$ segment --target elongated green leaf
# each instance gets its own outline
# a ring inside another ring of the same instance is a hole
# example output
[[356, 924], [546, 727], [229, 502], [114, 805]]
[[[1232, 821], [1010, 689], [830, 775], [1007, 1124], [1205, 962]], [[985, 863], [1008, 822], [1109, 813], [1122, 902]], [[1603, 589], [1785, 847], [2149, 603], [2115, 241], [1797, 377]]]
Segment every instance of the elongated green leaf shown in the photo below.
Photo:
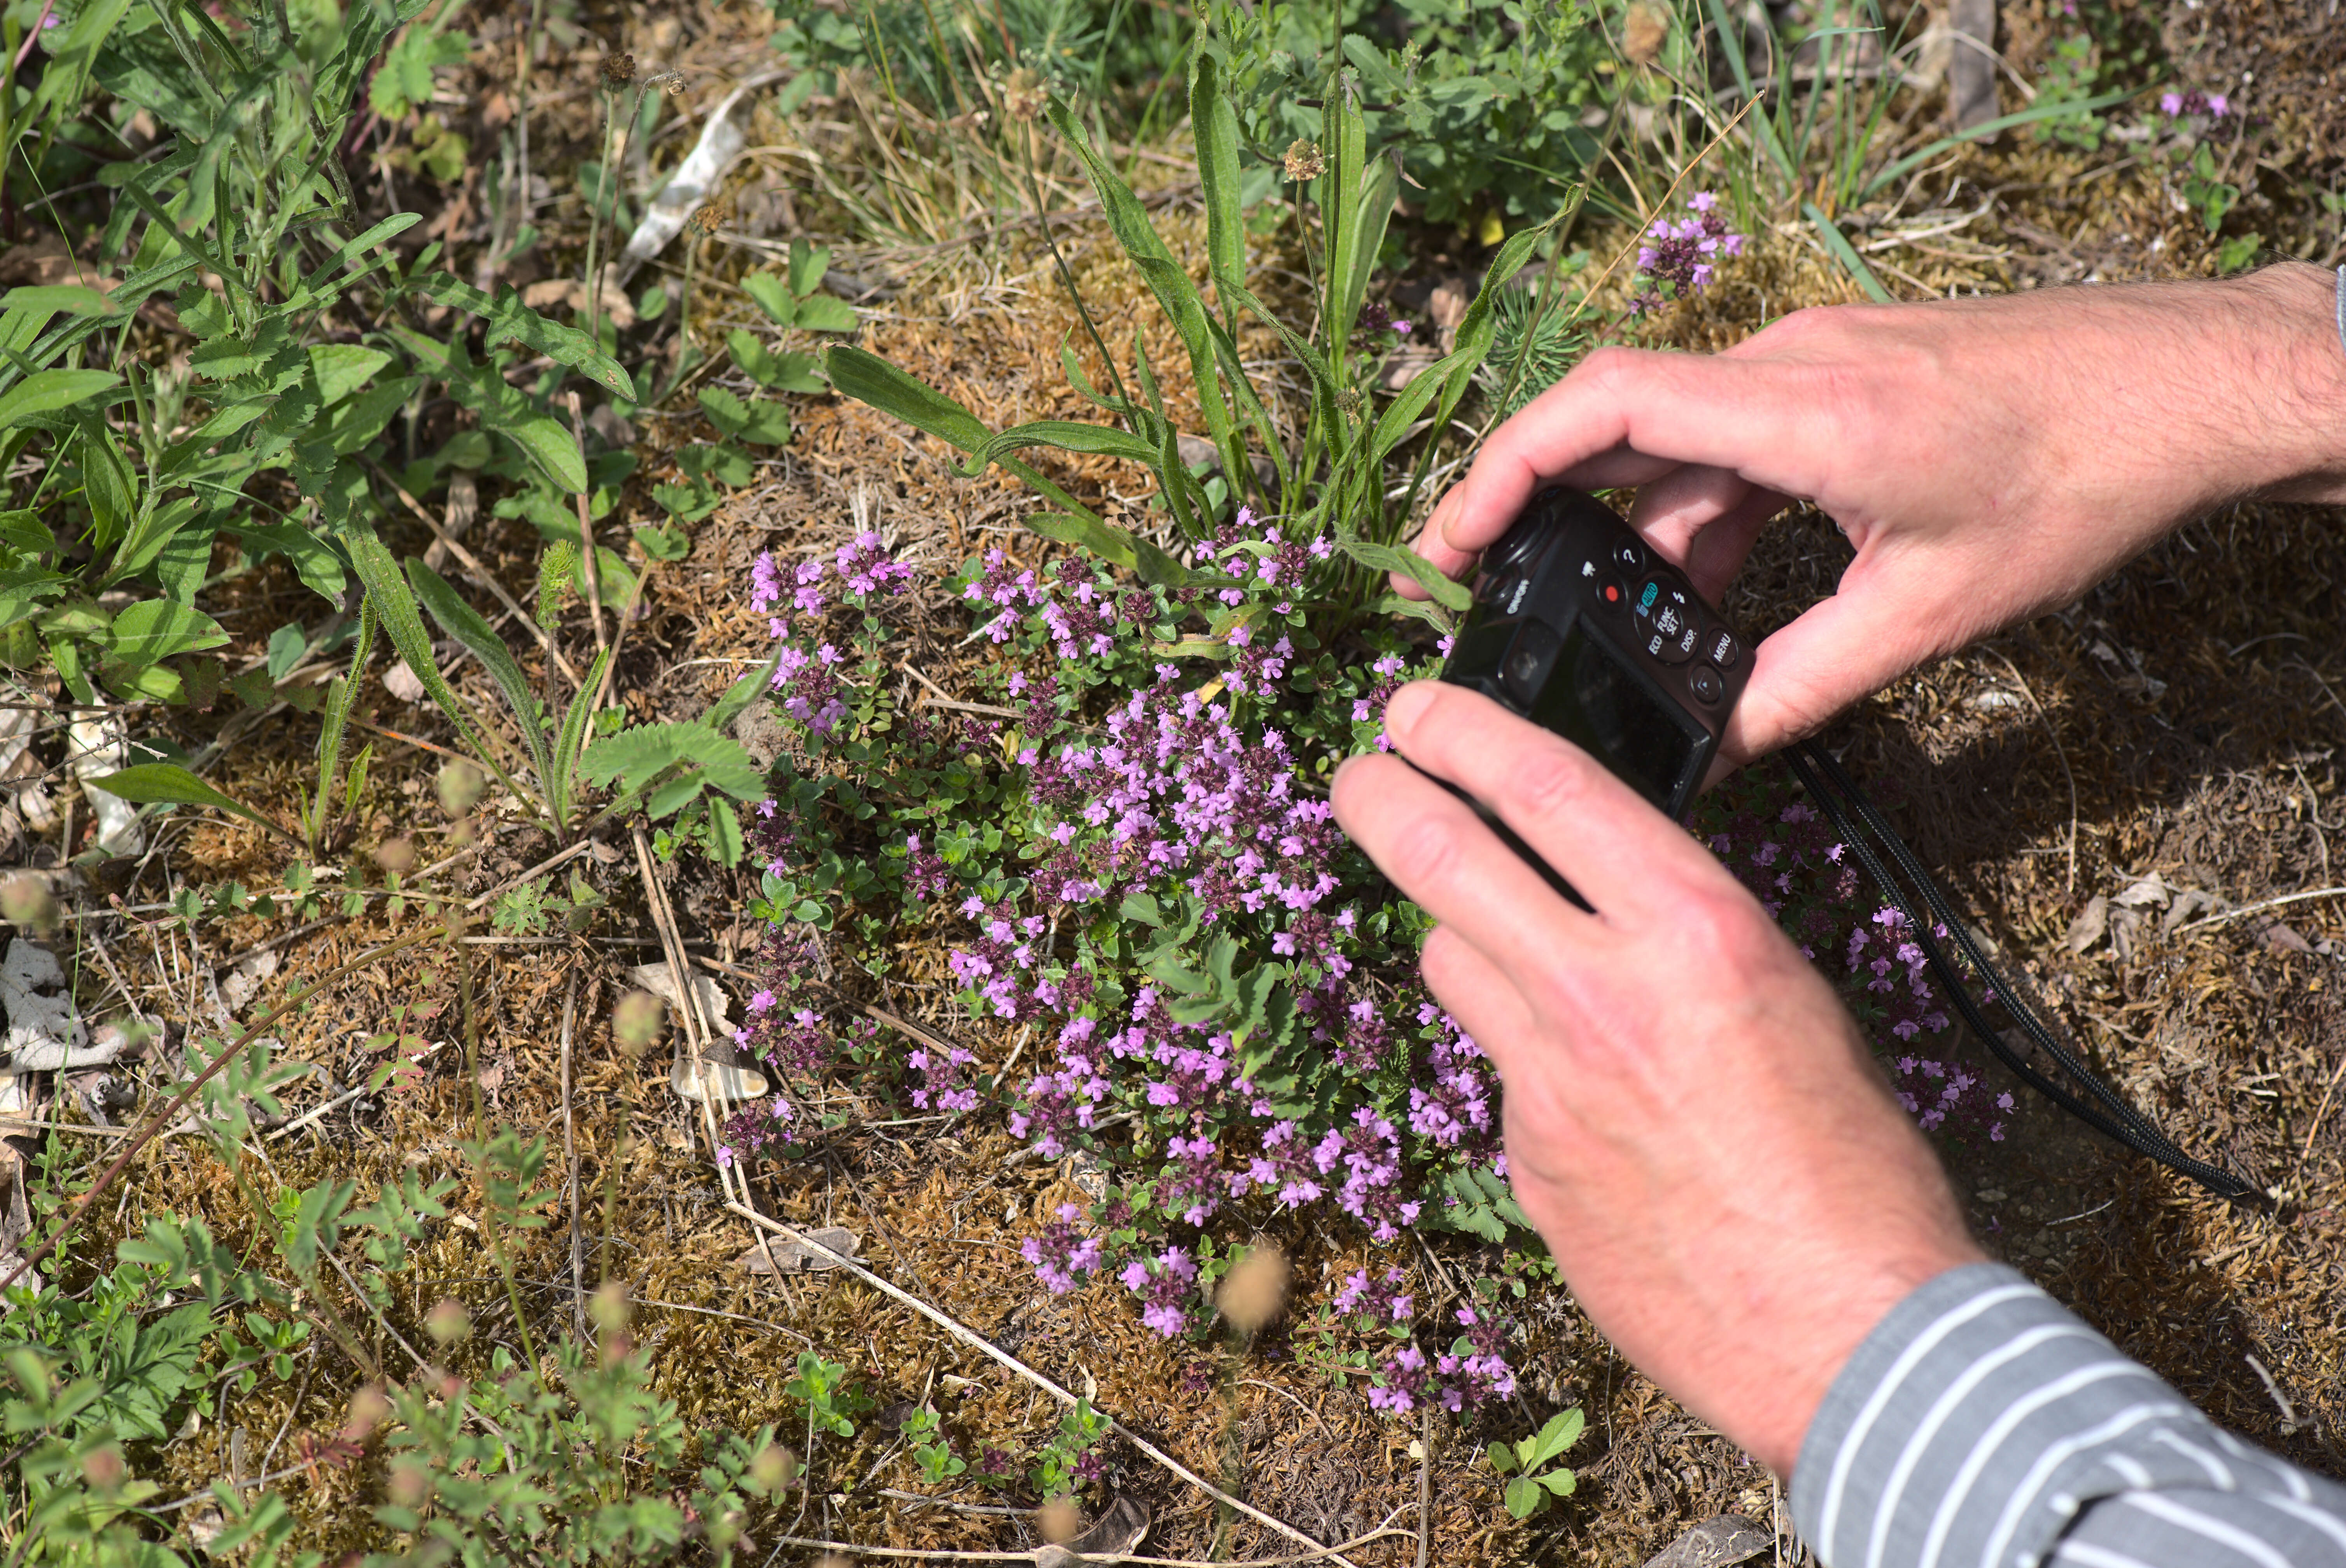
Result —
[[1813, 203], [1803, 203], [1801, 210], [1816, 230], [1828, 250], [1872, 300], [1878, 303], [1894, 303], [1893, 298], [1833, 222]]
[[1371, 164], [1357, 198], [1352, 233], [1358, 242], [1351, 248], [1351, 270], [1343, 277], [1344, 293], [1339, 304], [1347, 335], [1358, 321], [1398, 197], [1400, 171], [1392, 158], [1380, 157]]
[[1256, 295], [1242, 287], [1233, 285], [1232, 291], [1239, 304], [1276, 331], [1290, 354], [1302, 363], [1313, 383], [1317, 405], [1327, 412], [1322, 432], [1331, 464], [1341, 469], [1345, 453], [1349, 450], [1351, 433], [1344, 424], [1339, 386], [1327, 361], [1318, 350], [1278, 318]]
[[1205, 48], [1193, 49], [1189, 87], [1191, 119], [1208, 224], [1209, 272], [1221, 296], [1226, 313], [1234, 311], [1235, 302], [1226, 290], [1229, 280], [1244, 281], [1245, 239], [1240, 193], [1239, 132], [1236, 113], [1222, 92], [1219, 62]]
[[[1743, 48], [1742, 16], [1731, 13], [1725, 0], [1708, 0], [1715, 36], [1728, 61], [1739, 94], [1748, 99], [1754, 95], [1753, 81]], [[1755, 137], [1782, 175], [1797, 181], [1800, 172], [1785, 148], [1768, 112], [1757, 108], [1749, 116]]]
[[[1056, 96], [1046, 107], [1052, 124], [1075, 149], [1100, 199], [1113, 235], [1137, 269], [1189, 353], [1195, 386], [1210, 438], [1223, 453], [1225, 470], [1234, 486], [1245, 484], [1251, 471], [1245, 466], [1222, 377], [1217, 374], [1218, 353], [1214, 327], [1194, 284], [1149, 223], [1145, 208], [1109, 162], [1099, 155], [1082, 127]], [[1232, 385], [1245, 385], [1248, 397], [1253, 393], [1233, 352], [1229, 362]]]
[[536, 694], [505, 643], [492, 626], [419, 557], [406, 562], [405, 575], [417, 602], [446, 633], [477, 656], [498, 685], [513, 712], [546, 799], [550, 801], [552, 772]]
[[1438, 423], [1445, 424], [1464, 396], [1496, 331], [1493, 305], [1498, 291], [1523, 268], [1547, 226], [1525, 229], [1507, 238], [1496, 253], [1483, 282], [1454, 337], [1453, 362], [1435, 418]]
[[975, 452], [985, 444], [992, 435], [984, 423], [955, 400], [937, 392], [871, 352], [849, 344], [831, 348], [823, 361], [827, 376], [836, 390], [941, 439], [964, 452]]
[[[1962, 143], [1991, 137], [2006, 129], [2050, 119], [2091, 114], [2126, 101], [2140, 90], [2129, 88], [2076, 101], [2045, 101], [2020, 111], [1991, 119], [1977, 126], [1932, 142], [1915, 153], [1899, 158], [1872, 177], [1860, 191], [1860, 200], [1870, 197], [1892, 181]], [[1715, 7], [1720, 0], [1711, 0]]]
[[493, 297], [444, 271], [433, 271], [412, 280], [411, 288], [434, 302], [464, 311], [488, 322], [487, 342], [493, 346], [508, 337], [583, 373], [623, 399], [635, 402], [637, 392], [627, 371], [603, 353], [585, 332], [556, 324], [525, 304], [509, 284]]
[[336, 677], [328, 695], [318, 749], [319, 775], [313, 805], [304, 826], [312, 849], [323, 832], [327, 812], [338, 770], [349, 712], [363, 681], [371, 653], [375, 619], [371, 603], [362, 596], [359, 611], [359, 623], [348, 676]]
[[515, 442], [548, 478], [568, 494], [584, 494], [588, 488], [589, 481], [583, 454], [572, 430], [548, 414], [530, 413], [515, 419], [495, 412], [484, 412], [484, 423]]
[[782, 654], [779, 647], [776, 653], [759, 669], [741, 676], [731, 684], [703, 718], [703, 721], [719, 733], [729, 733], [732, 726], [760, 693], [768, 690]]
[[250, 821], [279, 836], [292, 840], [294, 836], [258, 811], [218, 789], [180, 766], [159, 762], [136, 765], [91, 782], [94, 787], [135, 804], [182, 805], [214, 809]]
[[475, 714], [443, 678], [413, 593], [387, 548], [366, 523], [353, 516], [345, 519], [339, 532], [354, 569], [374, 606], [382, 628], [403, 661], [458, 729], [478, 760], [490, 769], [513, 794], [526, 799], [525, 791], [500, 764]]
[[1153, 543], [1091, 516], [1046, 511], [1027, 516], [1025, 525], [1046, 537], [1082, 547], [1101, 559], [1136, 572], [1145, 581], [1169, 586], [1184, 586], [1195, 580], [1195, 575]]
[[95, 289], [81, 285], [17, 286], [0, 295], [0, 310], [46, 311], [53, 315], [59, 312], [87, 316], [110, 316], [121, 313], [107, 296]]
[[72, 405], [117, 384], [122, 378], [113, 372], [93, 370], [54, 369], [36, 372], [0, 396], [0, 431], [32, 415], [52, 412]]
[[1120, 429], [1066, 421], [1046, 420], [1015, 426], [986, 440], [960, 471], [964, 477], [980, 476], [1000, 455], [1027, 447], [1045, 446], [1085, 454], [1106, 455], [1153, 465], [1159, 453], [1148, 443]]
[[553, 759], [554, 769], [549, 780], [552, 812], [558, 830], [566, 827], [574, 792], [572, 783], [587, 725], [592, 717], [590, 708], [612, 658], [612, 650], [608, 647], [599, 651], [565, 713], [557, 736]]

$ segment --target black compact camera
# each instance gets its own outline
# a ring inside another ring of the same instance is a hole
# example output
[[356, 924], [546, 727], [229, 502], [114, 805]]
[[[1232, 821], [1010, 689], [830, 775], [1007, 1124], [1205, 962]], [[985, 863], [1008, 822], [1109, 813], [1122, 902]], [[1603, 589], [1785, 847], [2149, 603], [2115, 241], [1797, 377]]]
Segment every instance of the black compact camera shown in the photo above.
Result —
[[[1519, 715], [1575, 742], [1674, 820], [1681, 817], [1705, 777], [1727, 719], [1749, 677], [1749, 650], [1716, 609], [1699, 600], [1685, 575], [1655, 554], [1617, 514], [1585, 493], [1556, 486], [1537, 494], [1504, 536], [1484, 553], [1472, 606], [1459, 627], [1441, 678], [1482, 692]], [[1575, 901], [1586, 903], [1478, 802], [1475, 808], [1505, 840]]]

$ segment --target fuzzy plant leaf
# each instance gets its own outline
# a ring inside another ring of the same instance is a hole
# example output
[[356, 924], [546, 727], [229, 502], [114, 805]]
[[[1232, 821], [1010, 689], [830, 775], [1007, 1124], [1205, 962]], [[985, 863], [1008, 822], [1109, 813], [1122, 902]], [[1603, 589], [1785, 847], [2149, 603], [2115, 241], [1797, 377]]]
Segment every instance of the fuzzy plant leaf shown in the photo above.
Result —
[[406, 562], [406, 578], [417, 602], [445, 632], [478, 657], [492, 675], [511, 708], [546, 799], [553, 796], [552, 771], [536, 697], [530, 682], [495, 628], [419, 556]]
[[182, 805], [217, 809], [255, 824], [278, 836], [299, 842], [282, 828], [254, 809], [214, 788], [178, 765], [159, 762], [138, 764], [90, 782], [93, 787], [135, 804]]
[[[586, 375], [617, 396], [633, 402], [638, 395], [632, 379], [623, 366], [602, 353], [586, 332], [555, 323], [521, 301], [519, 294], [508, 284], [493, 296], [443, 271], [432, 271], [414, 279], [409, 286], [427, 300], [476, 315], [487, 323], [486, 343], [493, 345], [509, 338]], [[585, 489], [583, 478], [574, 490]]]

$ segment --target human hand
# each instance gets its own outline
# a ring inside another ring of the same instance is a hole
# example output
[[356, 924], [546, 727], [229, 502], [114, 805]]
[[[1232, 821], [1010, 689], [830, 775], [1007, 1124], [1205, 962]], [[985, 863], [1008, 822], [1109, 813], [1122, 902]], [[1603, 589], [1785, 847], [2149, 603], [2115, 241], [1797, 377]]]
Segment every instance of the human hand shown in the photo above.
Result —
[[1722, 740], [1721, 759], [1736, 765], [1807, 734], [1909, 668], [2076, 596], [2176, 525], [2250, 494], [2311, 501], [2346, 500], [2346, 359], [2335, 325], [2332, 274], [2287, 263], [2237, 280], [2054, 290], [1998, 299], [1800, 311], [1718, 356], [1600, 350], [1493, 434], [1467, 477], [1437, 504], [1418, 548], [1443, 572], [1464, 577], [1541, 484], [1638, 488], [1629, 521], [1716, 602], [1767, 521], [1794, 498], [1809, 498], [1837, 522], [1857, 550], [1837, 592], [1765, 640]]
[[1939, 1272], [1979, 1259], [1935, 1156], [1899, 1107], [1838, 1000], [1748, 892], [1692, 839], [1577, 748], [1464, 689], [1422, 681], [1394, 694], [1386, 728], [1400, 755], [1480, 799], [1594, 903], [1595, 916], [1569, 906], [1454, 798], [1392, 757], [1354, 757], [1339, 771], [1332, 794], [1338, 820], [1398, 885], [1440, 922], [1423, 946], [1423, 973], [1434, 994], [1491, 1058], [1502, 1078], [1508, 1172], [1515, 1197], [1547, 1242], [1576, 1298], [1611, 1341], [1687, 1407], [1782, 1474], [1789, 1474], [1810, 1420], [1846, 1358], [1892, 1305]]

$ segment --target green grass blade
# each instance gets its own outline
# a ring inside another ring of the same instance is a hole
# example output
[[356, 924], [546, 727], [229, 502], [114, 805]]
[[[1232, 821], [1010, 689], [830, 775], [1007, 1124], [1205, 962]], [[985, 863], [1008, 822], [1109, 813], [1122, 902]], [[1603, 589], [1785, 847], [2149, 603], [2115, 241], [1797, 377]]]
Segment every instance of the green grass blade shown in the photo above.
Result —
[[1978, 126], [1935, 140], [1918, 151], [1895, 160], [1869, 180], [1860, 191], [1860, 199], [1864, 199], [1901, 176], [1963, 143], [1993, 137], [2004, 130], [2066, 116], [2090, 114], [2122, 103], [2147, 88], [2127, 88], [2086, 99], [2056, 103], [2040, 103], [2029, 108], [1986, 121]]
[[1847, 239], [1814, 203], [1802, 203], [1802, 211], [1817, 230], [1827, 249], [1871, 300], [1878, 303], [1894, 303], [1894, 300]]
[[[1754, 96], [1753, 85], [1742, 43], [1739, 21], [1729, 9], [1724, 0], [1707, 0], [1721, 50], [1729, 64], [1739, 92], [1748, 99]], [[1762, 148], [1785, 178], [1797, 181], [1799, 172], [1765, 110], [1750, 116], [1755, 134]]]
[[978, 477], [1003, 454], [1028, 447], [1043, 446], [1086, 454], [1111, 456], [1154, 466], [1158, 453], [1148, 442], [1120, 429], [1068, 421], [1044, 420], [1015, 426], [989, 438], [959, 471], [963, 477]]

